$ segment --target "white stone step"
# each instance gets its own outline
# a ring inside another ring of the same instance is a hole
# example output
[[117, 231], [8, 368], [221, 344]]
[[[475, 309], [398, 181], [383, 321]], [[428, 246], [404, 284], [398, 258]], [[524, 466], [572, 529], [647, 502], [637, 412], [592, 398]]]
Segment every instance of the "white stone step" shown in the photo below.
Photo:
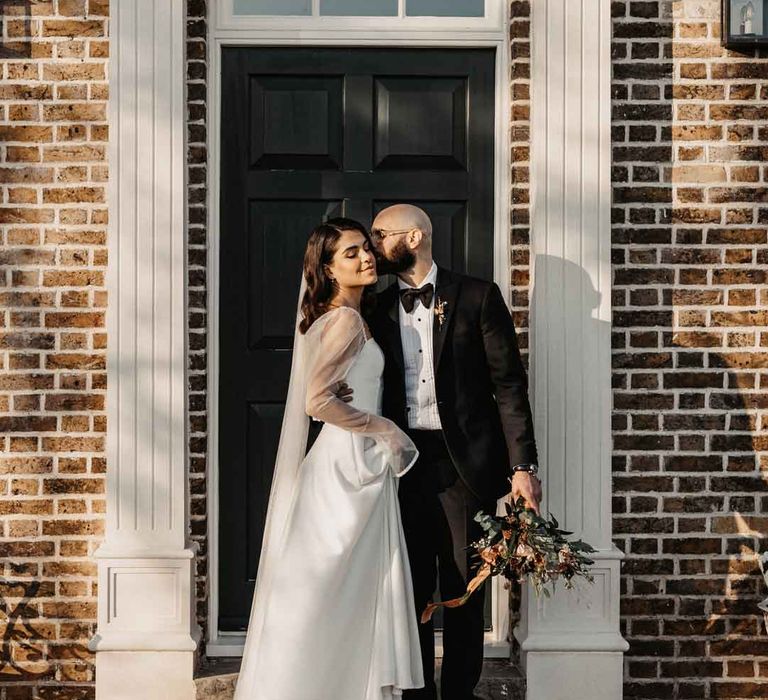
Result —
[[[503, 660], [487, 660], [484, 665], [483, 675], [476, 691], [478, 699], [487, 700], [525, 700], [525, 682], [515, 666]], [[199, 670], [195, 681], [197, 690], [196, 700], [232, 700], [240, 663], [240, 659], [217, 659], [205, 659]]]

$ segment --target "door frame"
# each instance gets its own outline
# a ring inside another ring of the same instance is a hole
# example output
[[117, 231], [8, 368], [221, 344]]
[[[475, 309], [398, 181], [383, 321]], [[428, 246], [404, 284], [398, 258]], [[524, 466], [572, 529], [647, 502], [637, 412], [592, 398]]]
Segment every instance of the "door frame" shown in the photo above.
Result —
[[[221, 58], [223, 48], [229, 46], [282, 47], [471, 48], [495, 48], [494, 215], [494, 279], [508, 303], [511, 283], [510, 264], [511, 159], [510, 146], [511, 77], [510, 73], [509, 4], [506, 0], [486, 0], [489, 9], [486, 17], [477, 22], [466, 18], [396, 18], [345, 17], [302, 18], [299, 30], [295, 18], [252, 18], [234, 23], [227, 1], [214, 5], [208, 26], [208, 126], [207, 130], [208, 214], [207, 221], [208, 239], [207, 272], [208, 329], [207, 338], [208, 374], [207, 410], [208, 420], [207, 466], [207, 498], [208, 576], [209, 590], [206, 652], [208, 656], [241, 656], [246, 634], [219, 631], [218, 627], [219, 505], [218, 418], [220, 349], [219, 344], [219, 262], [220, 174]], [[492, 580], [492, 631], [486, 633], [485, 658], [508, 658], [510, 650], [508, 596], [499, 576]], [[435, 652], [441, 656], [442, 640], [438, 633]]]

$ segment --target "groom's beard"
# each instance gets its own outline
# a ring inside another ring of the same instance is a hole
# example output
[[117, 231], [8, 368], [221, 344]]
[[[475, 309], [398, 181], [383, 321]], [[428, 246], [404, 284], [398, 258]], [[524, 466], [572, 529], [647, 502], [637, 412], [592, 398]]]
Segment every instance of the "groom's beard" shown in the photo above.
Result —
[[398, 275], [412, 268], [416, 260], [415, 254], [407, 248], [404, 241], [400, 241], [392, 250], [389, 258], [382, 255], [377, 256], [377, 271], [379, 275], [392, 274]]

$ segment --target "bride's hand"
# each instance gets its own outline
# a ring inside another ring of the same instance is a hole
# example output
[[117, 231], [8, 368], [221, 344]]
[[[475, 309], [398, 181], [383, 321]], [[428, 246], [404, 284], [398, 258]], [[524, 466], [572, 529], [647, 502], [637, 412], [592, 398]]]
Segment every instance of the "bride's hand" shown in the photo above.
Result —
[[353, 389], [345, 382], [341, 382], [337, 388], [335, 392], [336, 397], [346, 403], [350, 403], [353, 399]]
[[539, 503], [541, 499], [542, 493], [541, 483], [537, 476], [525, 471], [516, 471], [512, 478], [512, 495], [514, 502], [521, 496], [525, 499], [526, 505], [540, 515]]

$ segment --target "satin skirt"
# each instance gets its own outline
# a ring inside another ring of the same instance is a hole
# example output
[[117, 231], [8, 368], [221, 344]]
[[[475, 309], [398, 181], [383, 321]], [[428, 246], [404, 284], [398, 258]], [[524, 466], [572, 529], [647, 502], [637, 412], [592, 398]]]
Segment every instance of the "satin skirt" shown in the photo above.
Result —
[[421, 688], [424, 684], [410, 570], [398, 503], [398, 479], [411, 465], [397, 475], [389, 466], [387, 451], [363, 436], [326, 424], [303, 462], [285, 538], [284, 550], [276, 567], [261, 639], [248, 645], [235, 697], [239, 700], [383, 700], [400, 697], [404, 689]]

